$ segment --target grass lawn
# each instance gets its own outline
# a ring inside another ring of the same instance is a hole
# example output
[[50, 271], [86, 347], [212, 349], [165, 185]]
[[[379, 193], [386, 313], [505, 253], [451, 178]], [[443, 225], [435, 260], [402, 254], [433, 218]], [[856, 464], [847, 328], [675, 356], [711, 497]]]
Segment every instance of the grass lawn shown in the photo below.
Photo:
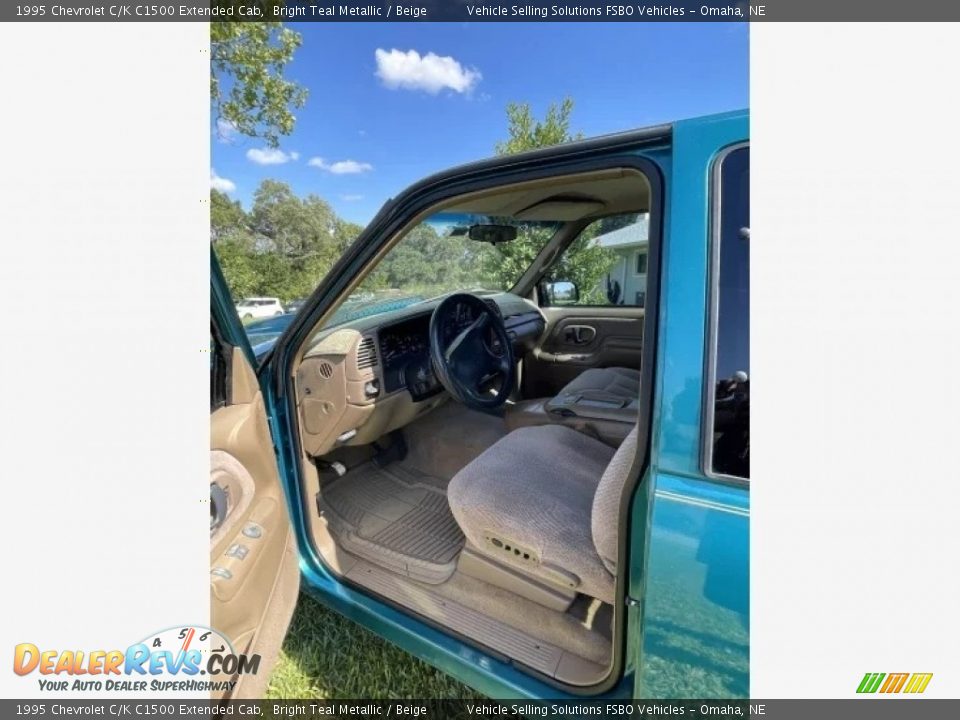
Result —
[[307, 595], [301, 594], [285, 641], [266, 694], [267, 699], [423, 698], [482, 699], [481, 695], [349, 620], [326, 608]]

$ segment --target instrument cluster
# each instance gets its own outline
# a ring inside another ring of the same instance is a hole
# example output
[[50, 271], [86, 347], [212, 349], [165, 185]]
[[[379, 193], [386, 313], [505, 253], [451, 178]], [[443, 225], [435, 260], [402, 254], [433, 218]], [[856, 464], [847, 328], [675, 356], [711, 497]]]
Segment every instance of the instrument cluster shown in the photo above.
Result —
[[[432, 369], [429, 334], [430, 315], [426, 314], [405, 320], [381, 328], [378, 333], [379, 352], [383, 367], [384, 391], [388, 394], [406, 387], [414, 397], [426, 396], [439, 389]], [[458, 303], [441, 328], [442, 343], [446, 347], [465, 329], [477, 319], [479, 313], [475, 307], [466, 303]], [[504, 351], [499, 338], [493, 327], [488, 327], [484, 332], [483, 342], [494, 355], [501, 356]], [[491, 309], [499, 315], [499, 309], [493, 301], [488, 301]]]
[[390, 366], [408, 357], [428, 354], [429, 346], [426, 330], [420, 331], [411, 330], [407, 331], [394, 331], [390, 330], [380, 333], [380, 341], [381, 351], [385, 364]]

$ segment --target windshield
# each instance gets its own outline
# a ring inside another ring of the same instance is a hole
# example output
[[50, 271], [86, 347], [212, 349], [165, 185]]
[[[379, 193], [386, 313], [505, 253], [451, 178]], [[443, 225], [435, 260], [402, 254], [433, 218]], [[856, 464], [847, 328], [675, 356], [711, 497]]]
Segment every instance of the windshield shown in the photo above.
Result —
[[[413, 228], [398, 244], [393, 247], [334, 314], [327, 327], [397, 309], [453, 292], [498, 292], [510, 290], [560, 226], [560, 222], [524, 222], [508, 219], [461, 213], [438, 213]], [[513, 225], [517, 230], [516, 240], [495, 245], [469, 239], [468, 234], [470, 226], [490, 223]]]

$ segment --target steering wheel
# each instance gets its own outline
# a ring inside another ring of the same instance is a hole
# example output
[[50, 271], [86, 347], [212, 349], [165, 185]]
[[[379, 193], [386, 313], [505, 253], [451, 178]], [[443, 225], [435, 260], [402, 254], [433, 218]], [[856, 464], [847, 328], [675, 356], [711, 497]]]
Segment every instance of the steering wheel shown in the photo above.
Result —
[[[458, 401], [474, 409], [485, 410], [498, 407], [505, 402], [513, 388], [516, 372], [512, 344], [501, 317], [480, 298], [472, 294], [458, 293], [446, 297], [435, 309], [430, 320], [429, 333], [431, 360], [437, 377], [446, 390]], [[458, 309], [465, 306], [471, 308], [473, 320], [450, 339], [445, 330], [455, 324]], [[483, 388], [497, 376], [502, 376], [497, 392], [485, 392]], [[499, 354], [489, 346], [490, 331], [499, 343]]]

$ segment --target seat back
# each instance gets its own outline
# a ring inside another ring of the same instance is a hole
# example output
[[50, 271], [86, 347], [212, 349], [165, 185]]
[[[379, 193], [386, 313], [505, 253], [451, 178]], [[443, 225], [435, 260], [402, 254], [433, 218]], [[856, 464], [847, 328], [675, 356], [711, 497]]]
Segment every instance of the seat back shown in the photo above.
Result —
[[603, 564], [609, 572], [616, 575], [620, 508], [621, 495], [637, 450], [638, 436], [638, 428], [634, 427], [617, 450], [603, 474], [594, 496], [591, 513], [591, 533], [594, 545]]

